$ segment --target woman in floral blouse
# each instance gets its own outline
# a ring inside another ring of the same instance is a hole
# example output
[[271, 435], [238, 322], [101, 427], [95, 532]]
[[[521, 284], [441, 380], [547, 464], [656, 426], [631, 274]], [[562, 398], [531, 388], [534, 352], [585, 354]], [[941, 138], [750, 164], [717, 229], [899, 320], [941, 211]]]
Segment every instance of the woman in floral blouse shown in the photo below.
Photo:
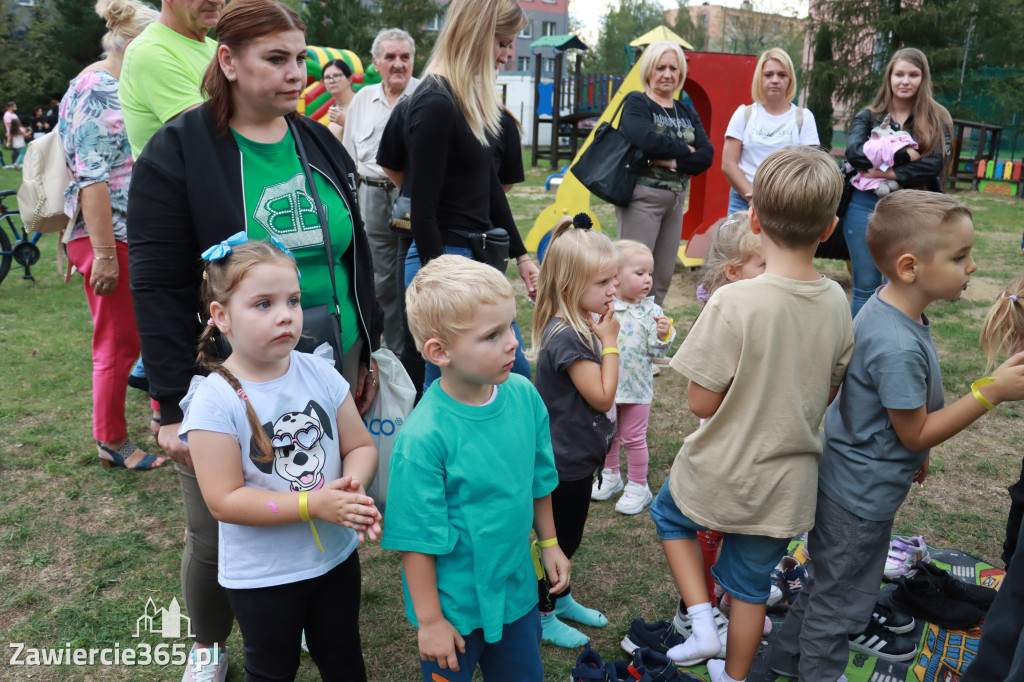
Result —
[[102, 0], [95, 8], [109, 30], [103, 37], [104, 59], [88, 66], [73, 79], [61, 103], [58, 126], [72, 180], [65, 194], [67, 214], [77, 217], [66, 244], [69, 260], [84, 277], [85, 290], [94, 324], [92, 344], [93, 366], [93, 431], [102, 465], [144, 470], [161, 467], [165, 459], [142, 451], [127, 436], [125, 405], [128, 375], [141, 350], [127, 274], [128, 258], [125, 221], [129, 181], [133, 164], [117, 93], [125, 46], [159, 15], [156, 11], [136, 0]]

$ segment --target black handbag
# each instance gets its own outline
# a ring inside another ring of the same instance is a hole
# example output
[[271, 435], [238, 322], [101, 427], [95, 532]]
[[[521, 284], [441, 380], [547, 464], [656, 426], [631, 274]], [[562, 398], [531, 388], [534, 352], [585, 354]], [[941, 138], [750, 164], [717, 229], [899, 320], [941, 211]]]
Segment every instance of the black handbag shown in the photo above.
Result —
[[620, 207], [627, 207], [631, 199], [643, 158], [643, 153], [631, 144], [619, 130], [611, 125], [620, 112], [625, 101], [625, 97], [609, 121], [601, 123], [595, 132], [591, 143], [569, 170], [591, 193], [607, 202]]
[[507, 268], [509, 257], [510, 236], [507, 230], [500, 228], [494, 228], [484, 231], [448, 228], [450, 232], [459, 236], [467, 242], [475, 260], [493, 267], [504, 273]]
[[411, 224], [411, 198], [400, 194], [396, 200], [393, 206], [391, 218], [388, 224], [389, 231], [394, 234], [405, 237], [412, 237]]
[[340, 305], [338, 299], [330, 234], [326, 214], [317, 189], [299, 133], [290, 119], [288, 123], [294, 139], [296, 148], [314, 204], [323, 235], [323, 241], [330, 276], [333, 308], [327, 303], [303, 308], [303, 331], [295, 350], [310, 353], [324, 343], [328, 343], [333, 350], [335, 366], [340, 374], [344, 354], [341, 339]]

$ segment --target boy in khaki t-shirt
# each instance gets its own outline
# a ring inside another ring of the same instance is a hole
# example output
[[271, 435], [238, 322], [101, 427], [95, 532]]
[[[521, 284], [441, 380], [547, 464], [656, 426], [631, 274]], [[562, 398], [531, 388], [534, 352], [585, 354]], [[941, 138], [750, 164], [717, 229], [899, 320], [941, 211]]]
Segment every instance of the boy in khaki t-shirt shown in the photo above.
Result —
[[837, 222], [835, 214], [842, 191], [842, 177], [834, 161], [818, 148], [789, 147], [771, 154], [755, 174], [750, 228], [762, 237], [761, 248], [767, 263], [764, 275], [716, 290], [670, 365], [688, 378], [689, 409], [707, 422], [686, 440], [650, 511], [693, 626], [693, 636], [667, 652], [675, 662], [688, 666], [719, 654], [721, 643], [708, 595], [696, 531], [711, 529], [725, 531], [721, 555], [711, 572], [732, 599], [730, 644], [725, 661], [708, 661], [711, 682], [744, 681], [761, 637], [772, 569], [785, 554], [791, 536], [810, 529], [814, 519], [820, 423], [843, 378], [854, 347], [847, 297], [838, 284], [819, 275], [812, 262], [816, 245], [829, 237]]

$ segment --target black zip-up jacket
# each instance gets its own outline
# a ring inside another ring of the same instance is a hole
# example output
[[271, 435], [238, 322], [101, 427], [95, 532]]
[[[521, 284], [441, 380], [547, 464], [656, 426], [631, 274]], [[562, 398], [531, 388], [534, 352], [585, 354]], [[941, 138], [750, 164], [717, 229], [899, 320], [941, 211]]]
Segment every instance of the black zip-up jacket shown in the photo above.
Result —
[[[169, 424], [181, 422], [180, 400], [186, 395], [192, 376], [206, 373], [196, 365], [196, 347], [202, 328], [202, 307], [200, 299], [203, 265], [200, 254], [209, 247], [246, 228], [241, 153], [231, 133], [219, 134], [205, 106], [190, 110], [165, 125], [149, 140], [133, 168], [127, 212], [130, 284], [151, 396], [160, 402], [162, 421]], [[353, 229], [351, 273], [356, 295], [360, 337], [364, 339], [362, 362], [368, 364], [370, 351], [378, 349], [382, 318], [374, 293], [372, 257], [354, 192], [355, 166], [336, 137], [325, 126], [301, 116], [293, 116], [294, 130], [303, 142], [311, 168], [324, 174], [337, 188], [351, 212]]]
[[[904, 153], [902, 161], [898, 153], [893, 170], [897, 176], [900, 187], [904, 189], [919, 189], [937, 192], [943, 191], [940, 179], [945, 161], [951, 153], [951, 131], [943, 125], [943, 145], [939, 146], [929, 154], [911, 163]], [[870, 137], [872, 129], [880, 125], [886, 116], [884, 112], [876, 114], [869, 108], [864, 108], [856, 114], [851, 123], [845, 152], [847, 161], [856, 171], [873, 169], [873, 163], [863, 154], [863, 146]], [[913, 135], [913, 115], [903, 125], [901, 129]]]

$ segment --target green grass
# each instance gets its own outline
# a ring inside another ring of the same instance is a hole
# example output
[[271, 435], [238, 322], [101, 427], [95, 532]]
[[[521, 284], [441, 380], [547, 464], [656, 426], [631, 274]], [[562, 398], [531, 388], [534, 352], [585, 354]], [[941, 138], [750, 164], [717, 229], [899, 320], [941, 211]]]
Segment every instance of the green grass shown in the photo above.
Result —
[[[0, 396], [0, 631], [6, 655], [0, 665], [0, 679], [85, 680], [134, 680], [177, 679], [181, 671], [174, 666], [17, 668], [8, 666], [9, 642], [24, 642], [31, 647], [137, 646], [135, 623], [149, 597], [162, 607], [180, 595], [179, 566], [184, 527], [178, 479], [171, 468], [144, 474], [99, 468], [91, 435], [90, 319], [79, 276], [64, 284], [55, 267], [56, 237], [48, 234], [40, 242], [44, 256], [34, 268], [35, 283], [22, 280], [17, 266], [0, 285], [0, 347], [4, 379]], [[897, 519], [895, 533], [924, 536], [931, 546], [956, 546], [998, 565], [1008, 499], [1004, 488], [1017, 478], [1021, 454], [1020, 408], [1007, 404], [932, 452], [932, 472], [925, 486], [915, 486]], [[619, 643], [632, 617], [669, 618], [678, 598], [648, 515], [624, 518], [607, 502], [593, 504], [584, 543], [573, 562], [574, 590], [582, 603], [602, 608], [610, 620], [608, 628], [586, 630], [605, 659], [620, 657]], [[1019, 229], [1024, 202], [964, 193], [961, 198], [975, 210], [978, 271], [964, 301], [930, 307], [949, 403], [965, 393], [986, 366], [977, 340], [981, 322], [992, 299], [1020, 269]], [[416, 634], [404, 619], [398, 556], [368, 544], [359, 550], [363, 567], [362, 633], [366, 659], [372, 680], [418, 680]], [[652, 487], [661, 484], [683, 439], [697, 424], [686, 408], [683, 380], [668, 370], [657, 380], [650, 434]], [[555, 194], [542, 191], [547, 167], [527, 171], [527, 181], [513, 190], [510, 205], [525, 236], [539, 212], [552, 203]], [[692, 296], [697, 274], [680, 270], [667, 308], [683, 335], [698, 311]], [[130, 435], [146, 448], [157, 448], [148, 431], [148, 399], [131, 389], [127, 406]], [[544, 645], [542, 651], [549, 680], [565, 680], [577, 653]], [[243, 679], [241, 642], [236, 630], [229, 641], [232, 679]], [[594, 207], [605, 231], [614, 234], [614, 210], [603, 203]], [[848, 287], [850, 280], [842, 264], [822, 261], [819, 266]], [[518, 319], [528, 340], [532, 306], [521, 298]], [[0, 170], [0, 188], [17, 187], [19, 173]], [[304, 654], [299, 680], [317, 680], [315, 668]], [[164, 640], [153, 636], [145, 641], [154, 646]]]

